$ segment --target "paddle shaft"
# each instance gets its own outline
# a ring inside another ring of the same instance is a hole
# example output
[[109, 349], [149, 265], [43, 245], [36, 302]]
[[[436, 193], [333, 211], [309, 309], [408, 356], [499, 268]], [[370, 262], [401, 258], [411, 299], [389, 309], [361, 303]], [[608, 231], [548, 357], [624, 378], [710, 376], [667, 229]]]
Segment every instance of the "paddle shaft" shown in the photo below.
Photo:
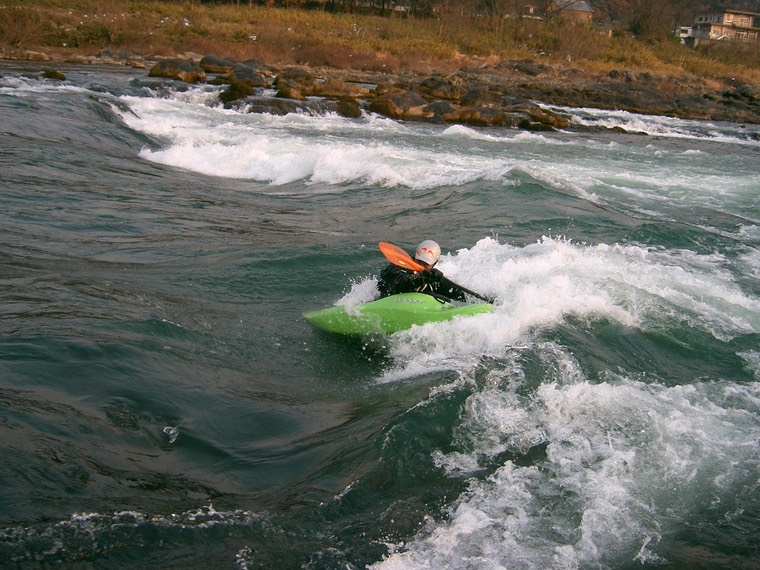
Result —
[[494, 299], [489, 298], [479, 294], [460, 285], [452, 281], [444, 276], [442, 279], [449, 287], [455, 287], [459, 289], [465, 293], [491, 304], [494, 304]]

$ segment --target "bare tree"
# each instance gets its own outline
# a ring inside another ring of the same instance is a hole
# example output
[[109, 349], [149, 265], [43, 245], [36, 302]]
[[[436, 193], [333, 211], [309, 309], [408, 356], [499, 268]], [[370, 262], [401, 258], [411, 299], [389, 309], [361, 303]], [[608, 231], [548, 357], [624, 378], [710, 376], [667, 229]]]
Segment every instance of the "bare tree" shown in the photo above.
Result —
[[673, 2], [664, 2], [661, 0], [631, 0], [630, 5], [630, 13], [628, 21], [628, 27], [631, 32], [638, 37], [650, 39], [668, 36], [673, 27]]
[[469, 18], [473, 13], [473, 2], [466, 0], [439, 0], [435, 5], [433, 10], [439, 22], [439, 36], [442, 38], [449, 37], [465, 18]]

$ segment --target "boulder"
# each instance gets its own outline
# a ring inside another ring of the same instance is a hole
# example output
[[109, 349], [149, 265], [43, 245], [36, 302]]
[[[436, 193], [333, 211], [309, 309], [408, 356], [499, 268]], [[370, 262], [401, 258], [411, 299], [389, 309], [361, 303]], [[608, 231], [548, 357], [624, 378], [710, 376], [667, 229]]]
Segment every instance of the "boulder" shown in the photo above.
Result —
[[525, 115], [523, 119], [519, 122], [518, 126], [531, 130], [558, 130], [570, 128], [570, 121], [568, 116], [549, 110], [531, 102], [522, 102], [510, 105], [507, 109], [512, 113]]
[[207, 73], [213, 73], [218, 74], [227, 73], [234, 69], [236, 63], [232, 61], [212, 55], [207, 55], [200, 59], [199, 66]]
[[263, 88], [271, 86], [269, 81], [260, 73], [246, 64], [235, 63], [231, 63], [231, 67], [223, 74], [210, 81], [211, 84], [228, 86], [220, 96], [220, 100], [227, 105], [236, 100], [252, 95], [257, 88]]
[[237, 64], [224, 76], [232, 80], [246, 82], [252, 87], [269, 87], [271, 82], [258, 70], [246, 64]]
[[64, 73], [58, 70], [49, 69], [43, 72], [43, 77], [47, 79], [51, 79], [56, 80], [63, 81], [67, 78]]
[[513, 115], [502, 110], [491, 107], [464, 106], [456, 108], [453, 112], [447, 114], [442, 117], [444, 121], [451, 123], [462, 124], [476, 126], [493, 126], [514, 127], [517, 125], [517, 121]]
[[[308, 68], [291, 67], [278, 72], [256, 60], [238, 62], [212, 56], [199, 57], [200, 65], [179, 57], [174, 60], [164, 60], [153, 66], [149, 75], [191, 82], [203, 80], [206, 72], [217, 75], [210, 83], [226, 85], [220, 99], [228, 106], [239, 100], [252, 112], [283, 114], [294, 111], [319, 113], [334, 112], [346, 117], [360, 117], [364, 109], [395, 119], [432, 121], [536, 130], [573, 129], [567, 116], [537, 105], [534, 100], [557, 106], [599, 108], [709, 120], [760, 123], [760, 86], [747, 85], [731, 80], [709, 82], [687, 75], [674, 77], [621, 69], [601, 74], [556, 65], [551, 66], [527, 60], [502, 62], [494, 67], [485, 66], [448, 73], [434, 73], [427, 77], [409, 73], [390, 74], [337, 70], [324, 71], [323, 80]], [[256, 95], [256, 90], [272, 86], [276, 88], [277, 98]], [[180, 86], [173, 84], [166, 87], [177, 90]]]
[[756, 104], [760, 103], [760, 86], [754, 85], [739, 84], [723, 92], [721, 96], [725, 99], [732, 99], [746, 103], [752, 104]]
[[453, 113], [455, 109], [452, 103], [448, 101], [442, 101], [438, 100], [432, 102], [425, 107], [425, 111], [431, 115], [438, 120], [443, 120], [443, 116]]
[[476, 126], [493, 126], [513, 128], [519, 128], [532, 131], [551, 131], [568, 128], [570, 123], [567, 117], [540, 107], [535, 104], [528, 104], [496, 107], [492, 106], [462, 106], [456, 107], [450, 112], [441, 116], [443, 120], [450, 123], [464, 124]]
[[354, 98], [366, 97], [369, 93], [369, 89], [361, 86], [355, 83], [349, 83], [341, 80], [333, 79], [329, 79], [321, 83], [316, 84], [314, 90], [314, 94], [322, 97], [339, 98], [345, 97]]
[[306, 97], [297, 87], [286, 84], [282, 84], [277, 91], [276, 96], [278, 98], [291, 99], [301, 101], [306, 100]]
[[476, 85], [470, 87], [460, 101], [462, 105], [469, 106], [492, 107], [497, 107], [501, 106], [503, 94], [498, 88], [490, 85]]
[[338, 100], [337, 107], [337, 113], [342, 116], [348, 118], [360, 118], [362, 114], [361, 106], [358, 100], [350, 97], [342, 97]]
[[227, 88], [219, 95], [219, 100], [227, 106], [232, 102], [249, 96], [253, 94], [255, 90], [253, 86], [247, 82], [238, 80], [231, 80], [228, 84]]
[[188, 83], [194, 83], [206, 80], [206, 75], [202, 67], [197, 63], [191, 60], [179, 59], [162, 60], [157, 63], [150, 69], [149, 76], [179, 80]]
[[276, 78], [273, 84], [283, 95], [277, 95], [285, 97], [284, 93], [291, 92], [300, 94], [301, 97], [314, 94], [317, 88], [316, 78], [313, 74], [306, 70], [301, 68], [288, 68], [280, 73]]
[[428, 119], [433, 117], [432, 113], [425, 110], [428, 103], [419, 93], [396, 88], [370, 100], [369, 107], [370, 111], [392, 118], [399, 119]]
[[334, 107], [326, 107], [318, 102], [310, 101], [300, 101], [289, 99], [262, 97], [251, 97], [240, 101], [242, 102], [250, 113], [265, 113], [275, 115], [285, 115], [291, 113], [322, 113], [327, 111], [336, 112]]
[[433, 76], [425, 79], [419, 83], [416, 89], [420, 94], [429, 99], [458, 100], [464, 95], [466, 91], [459, 81], [451, 79], [445, 79]]
[[570, 122], [568, 117], [559, 114], [539, 107], [525, 111], [526, 117], [518, 123], [518, 127], [526, 130], [537, 131], [550, 131], [566, 129], [570, 127]]

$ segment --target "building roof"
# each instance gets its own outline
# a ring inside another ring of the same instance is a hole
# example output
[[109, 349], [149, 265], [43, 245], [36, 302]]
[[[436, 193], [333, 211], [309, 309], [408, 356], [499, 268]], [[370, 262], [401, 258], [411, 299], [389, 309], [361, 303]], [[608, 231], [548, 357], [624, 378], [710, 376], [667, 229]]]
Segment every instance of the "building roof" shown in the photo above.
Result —
[[587, 2], [583, 1], [559, 0], [554, 0], [557, 7], [563, 10], [568, 10], [582, 12], [593, 12], [593, 10]]
[[714, 10], [704, 11], [697, 14], [697, 16], [719, 15], [732, 14], [737, 14], [751, 16], [760, 16], [760, 13], [751, 11], [730, 9], [720, 9]]

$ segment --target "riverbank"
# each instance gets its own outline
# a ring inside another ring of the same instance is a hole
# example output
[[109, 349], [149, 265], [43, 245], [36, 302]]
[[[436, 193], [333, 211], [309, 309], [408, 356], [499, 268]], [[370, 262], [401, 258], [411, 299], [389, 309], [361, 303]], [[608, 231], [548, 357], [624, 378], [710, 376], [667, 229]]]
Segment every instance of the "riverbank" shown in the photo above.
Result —
[[[171, 57], [147, 57], [107, 49], [88, 54], [67, 50], [34, 51], [14, 50], [0, 51], [0, 58], [36, 62], [41, 72], [52, 78], [61, 77], [66, 64], [122, 65], [145, 69], [148, 76], [194, 83], [209, 82], [226, 86], [222, 99], [227, 106], [278, 114], [301, 111], [328, 110], [347, 116], [356, 116], [365, 110], [400, 120], [427, 121], [478, 126], [497, 126], [535, 130], [565, 129], [569, 125], [562, 114], [548, 110], [546, 106], [588, 107], [699, 120], [760, 124], [760, 87], [733, 80], [706, 79], [688, 74], [673, 76], [622, 69], [599, 73], [556, 64], [546, 64], [527, 59], [483, 63], [477, 66], [465, 61], [460, 67], [444, 71], [403, 71], [385, 72], [303, 65], [277, 65], [257, 60], [239, 61], [215, 56], [186, 53]], [[261, 89], [276, 89], [276, 97], [262, 96]]]

